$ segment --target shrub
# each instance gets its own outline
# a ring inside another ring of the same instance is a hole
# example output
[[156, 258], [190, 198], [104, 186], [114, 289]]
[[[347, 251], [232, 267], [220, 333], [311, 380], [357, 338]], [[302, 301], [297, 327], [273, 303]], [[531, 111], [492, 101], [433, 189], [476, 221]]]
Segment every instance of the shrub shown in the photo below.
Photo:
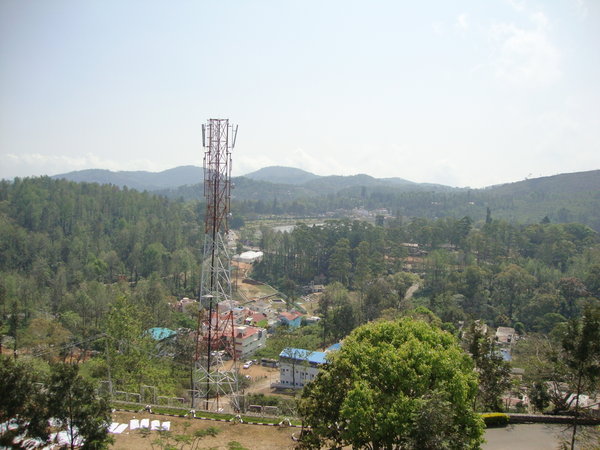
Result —
[[481, 415], [487, 428], [496, 427], [503, 427], [508, 425], [509, 421], [509, 415], [502, 413], [486, 413]]

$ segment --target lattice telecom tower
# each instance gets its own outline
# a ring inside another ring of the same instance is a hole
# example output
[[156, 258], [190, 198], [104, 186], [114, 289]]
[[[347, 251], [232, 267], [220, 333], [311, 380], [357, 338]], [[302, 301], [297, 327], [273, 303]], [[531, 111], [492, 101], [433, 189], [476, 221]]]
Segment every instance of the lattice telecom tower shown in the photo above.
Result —
[[[211, 119], [203, 125], [204, 169], [204, 195], [206, 200], [205, 235], [202, 260], [200, 294], [201, 305], [198, 317], [197, 337], [195, 354], [194, 387], [192, 394], [192, 408], [196, 399], [204, 399], [204, 410], [220, 409], [219, 400], [227, 396], [234, 410], [239, 410], [238, 383], [239, 374], [235, 349], [235, 333], [231, 292], [230, 259], [226, 243], [230, 210], [231, 174], [231, 151], [234, 146], [238, 128], [230, 124], [228, 119]], [[228, 355], [232, 361], [225, 361]]]

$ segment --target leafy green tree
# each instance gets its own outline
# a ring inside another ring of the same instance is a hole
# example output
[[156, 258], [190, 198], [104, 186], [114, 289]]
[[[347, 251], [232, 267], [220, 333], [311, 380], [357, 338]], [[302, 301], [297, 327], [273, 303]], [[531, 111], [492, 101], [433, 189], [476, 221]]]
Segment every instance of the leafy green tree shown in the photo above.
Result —
[[587, 305], [581, 319], [570, 321], [563, 339], [562, 344], [564, 361], [575, 377], [575, 408], [575, 418], [573, 425], [571, 444], [571, 449], [575, 449], [575, 444], [577, 428], [577, 418], [580, 413], [580, 397], [583, 392], [594, 392], [600, 378], [600, 308]]
[[391, 308], [398, 309], [398, 298], [389, 282], [387, 278], [379, 277], [371, 283], [369, 285], [362, 303], [362, 313], [364, 321], [369, 321], [378, 318], [382, 311]]
[[[194, 265], [194, 258], [192, 252], [187, 248], [176, 250], [173, 256], [172, 263], [172, 269], [174, 282], [175, 286], [174, 287], [177, 294], [188, 291], [188, 282], [190, 273], [193, 269]], [[183, 277], [183, 286], [181, 283]]]
[[448, 276], [453, 266], [454, 262], [452, 256], [449, 252], [442, 250], [435, 250], [430, 253], [426, 260], [427, 277], [425, 279], [425, 288], [434, 296], [439, 294], [448, 288]]
[[4, 423], [10, 420], [15, 420], [17, 428], [0, 434], [0, 446], [11, 448], [14, 437], [26, 432], [29, 438], [39, 438], [45, 441], [48, 436], [48, 418], [47, 403], [39, 384], [40, 379], [30, 366], [20, 361], [18, 362], [9, 357], [0, 356], [0, 403], [0, 423]]
[[473, 264], [466, 267], [463, 273], [463, 281], [459, 288], [459, 292], [464, 295], [463, 308], [466, 314], [470, 315], [476, 318], [481, 317], [483, 308], [489, 297], [489, 291], [488, 287], [489, 283], [490, 275], [488, 271], [481, 267]]
[[560, 309], [561, 314], [569, 319], [576, 318], [578, 310], [577, 300], [587, 295], [588, 293], [584, 284], [577, 277], [570, 277], [566, 278], [561, 278], [558, 283], [558, 288], [563, 300]]
[[510, 386], [510, 366], [502, 358], [495, 343], [484, 331], [483, 325], [477, 322], [473, 322], [468, 333], [468, 349], [471, 354], [477, 370], [479, 374], [479, 392], [477, 398], [477, 403], [479, 407], [485, 410], [498, 411], [502, 411], [501, 397]]
[[19, 335], [19, 329], [22, 325], [24, 315], [21, 311], [19, 303], [15, 300], [11, 303], [10, 315], [8, 321], [8, 335], [13, 338], [13, 353], [15, 360], [17, 356], [17, 352], [19, 341], [18, 337]]
[[4, 280], [0, 278], [0, 355], [2, 355], [2, 347], [4, 331], [4, 326], [6, 314], [6, 306], [8, 294], [8, 290], [5, 285]]
[[536, 279], [521, 267], [515, 264], [509, 264], [499, 273], [495, 277], [493, 282], [495, 299], [504, 307], [506, 314], [511, 321], [514, 315], [526, 302], [530, 297], [536, 282]]
[[[527, 339], [519, 340], [513, 351], [513, 359], [514, 363], [525, 370], [525, 381], [530, 387], [530, 397], [535, 398], [548, 396], [548, 402], [555, 414], [569, 410], [569, 400], [573, 394], [572, 388], [574, 384], [574, 378], [565, 364], [560, 343], [560, 338], [556, 340], [540, 334], [530, 334]], [[561, 329], [560, 333], [562, 338], [566, 324], [561, 324], [556, 328]], [[545, 400], [537, 404], [541, 407], [545, 407]]]
[[355, 329], [313, 382], [306, 386], [299, 404], [299, 411], [306, 427], [301, 434], [301, 444], [307, 448], [338, 447], [347, 446], [370, 449], [387, 448], [459, 449], [478, 448], [482, 440], [482, 421], [472, 408], [477, 389], [477, 378], [470, 359], [459, 347], [454, 337], [433, 325], [421, 321], [405, 318], [394, 322], [373, 322]]
[[282, 350], [287, 347], [294, 347], [314, 351], [321, 347], [322, 342], [321, 340], [322, 330], [318, 324], [300, 327], [294, 330], [290, 330], [285, 327], [278, 327], [273, 336], [268, 339], [266, 345], [255, 353], [255, 357], [278, 358]]
[[162, 273], [163, 269], [164, 269], [167, 257], [167, 251], [162, 243], [158, 242], [155, 242], [148, 245], [144, 250], [142, 256], [142, 268], [141, 272], [143, 276], [149, 276], [153, 272], [157, 272]]
[[142, 313], [142, 323], [145, 328], [149, 328], [159, 326], [167, 326], [169, 321], [172, 309], [170, 307], [168, 302], [170, 299], [167, 291], [162, 281], [155, 272], [147, 279], [139, 282], [134, 296], [134, 300], [137, 305], [143, 305], [140, 312]]
[[31, 320], [28, 327], [22, 332], [22, 345], [29, 348], [35, 353], [41, 353], [45, 358], [49, 359], [58, 356], [58, 352], [61, 346], [68, 342], [71, 336], [69, 332], [61, 324], [56, 321], [42, 318], [36, 318]]
[[527, 305], [522, 308], [519, 318], [526, 325], [527, 329], [537, 331], [548, 333], [557, 323], [566, 321], [565, 317], [557, 313], [560, 303], [560, 298], [553, 288], [548, 292], [537, 292], [533, 295], [532, 299]]
[[152, 366], [151, 356], [153, 349], [151, 339], [144, 332], [143, 323], [139, 309], [127, 298], [123, 296], [116, 299], [112, 305], [106, 319], [105, 329], [107, 336], [105, 359], [107, 375], [114, 385], [123, 388], [139, 391], [142, 384], [149, 384], [156, 368]]
[[585, 278], [585, 283], [589, 293], [599, 299], [600, 299], [600, 264], [593, 264], [589, 269], [588, 273]]
[[331, 280], [340, 282], [346, 286], [348, 286], [350, 272], [352, 268], [352, 263], [350, 257], [350, 241], [346, 238], [341, 238], [335, 245], [329, 261], [329, 274]]
[[459, 246], [464, 246], [466, 240], [471, 230], [473, 221], [469, 216], [465, 216], [457, 222], [453, 230], [451, 241], [451, 243], [455, 244]]
[[111, 409], [108, 401], [104, 398], [96, 396], [93, 384], [78, 375], [78, 366], [69, 364], [57, 364], [51, 367], [51, 373], [48, 385], [48, 406], [51, 417], [59, 420], [66, 427], [70, 443], [70, 448], [73, 449], [77, 447], [78, 438], [83, 439], [85, 448], [96, 449], [106, 448], [110, 440], [108, 429], [111, 418]]
[[529, 396], [531, 403], [537, 411], [543, 412], [549, 406], [551, 398], [549, 394], [545, 383], [541, 381], [534, 381], [531, 386], [529, 393]]
[[318, 311], [322, 318], [321, 325], [323, 328], [323, 345], [332, 338], [334, 341], [340, 339], [350, 333], [355, 326], [356, 322], [348, 291], [340, 282], [334, 282], [326, 287], [325, 291], [319, 299], [319, 307]]
[[414, 286], [418, 287], [421, 282], [420, 278], [417, 275], [405, 272], [398, 272], [389, 276], [388, 279], [397, 297], [397, 305], [400, 309], [405, 302], [408, 293], [410, 288]]
[[370, 257], [370, 248], [368, 242], [364, 241], [361, 241], [355, 251], [356, 253], [353, 283], [355, 287], [362, 291], [364, 288], [367, 281], [371, 276]]

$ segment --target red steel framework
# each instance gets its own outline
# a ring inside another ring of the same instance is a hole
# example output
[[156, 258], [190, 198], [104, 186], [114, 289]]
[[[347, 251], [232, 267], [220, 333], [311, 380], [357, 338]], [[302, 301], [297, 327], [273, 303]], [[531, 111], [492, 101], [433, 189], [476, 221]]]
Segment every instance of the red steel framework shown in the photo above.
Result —
[[[228, 220], [230, 213], [231, 181], [231, 151], [235, 144], [237, 128], [230, 124], [228, 119], [211, 119], [203, 126], [204, 168], [204, 195], [206, 200], [205, 233], [200, 292], [201, 308], [198, 315], [196, 347], [195, 354], [195, 376], [193, 377], [192, 406], [196, 397], [205, 399], [205, 409], [209, 409], [211, 397], [215, 399], [214, 404], [219, 410], [219, 396], [229, 395], [232, 400], [233, 408], [237, 410], [235, 399], [237, 399], [237, 358], [235, 350], [235, 332], [231, 296], [230, 261], [225, 238], [228, 232]], [[224, 370], [223, 352], [229, 355], [233, 362], [228, 370]], [[225, 305], [225, 312], [219, 313], [219, 305]]]

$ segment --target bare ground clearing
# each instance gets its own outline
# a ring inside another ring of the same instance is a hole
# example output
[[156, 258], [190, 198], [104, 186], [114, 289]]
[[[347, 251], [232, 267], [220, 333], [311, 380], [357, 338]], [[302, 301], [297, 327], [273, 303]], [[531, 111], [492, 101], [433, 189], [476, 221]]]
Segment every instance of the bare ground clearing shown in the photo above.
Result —
[[[171, 421], [171, 435], [193, 435], [194, 431], [214, 427], [218, 428], [219, 432], [215, 437], [207, 436], [200, 441], [200, 448], [207, 449], [228, 449], [227, 443], [235, 440], [248, 449], [295, 449], [295, 443], [292, 439], [292, 433], [298, 434], [301, 429], [293, 427], [286, 427], [238, 424], [208, 420], [192, 419], [166, 416], [155, 414], [126, 412], [118, 411], [113, 414], [113, 422], [127, 423], [134, 418], [139, 419], [148, 418], [152, 420]], [[139, 430], [129, 431], [129, 428], [125, 433], [113, 436], [115, 440], [111, 448], [118, 450], [152, 449], [152, 443], [158, 439], [166, 440], [157, 431], [143, 432]], [[155, 444], [153, 448], [161, 448]], [[171, 443], [175, 442], [171, 438]]]

